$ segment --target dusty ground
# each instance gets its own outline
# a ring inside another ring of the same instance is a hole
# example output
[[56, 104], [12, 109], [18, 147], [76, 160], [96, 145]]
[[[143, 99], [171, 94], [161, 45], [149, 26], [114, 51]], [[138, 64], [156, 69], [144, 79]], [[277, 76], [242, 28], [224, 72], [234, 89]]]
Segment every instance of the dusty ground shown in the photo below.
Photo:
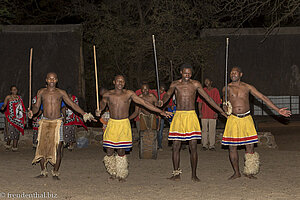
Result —
[[[5, 152], [0, 145], [0, 198], [7, 199], [8, 193], [18, 194], [23, 193], [46, 193], [56, 195], [57, 199], [111, 199], [228, 199], [232, 200], [253, 199], [300, 199], [300, 175], [299, 171], [300, 161], [300, 122], [294, 122], [288, 125], [281, 125], [276, 122], [259, 124], [259, 130], [270, 131], [274, 134], [279, 148], [275, 150], [271, 149], [255, 148], [261, 154], [261, 170], [257, 180], [250, 180], [244, 177], [231, 181], [226, 180], [232, 173], [227, 151], [219, 147], [216, 152], [199, 151], [198, 175], [201, 180], [201, 183], [193, 183], [190, 178], [189, 154], [187, 150], [181, 151], [181, 166], [183, 170], [182, 181], [174, 182], [165, 179], [170, 176], [172, 170], [171, 155], [171, 148], [165, 146], [164, 151], [159, 153], [158, 160], [138, 160], [138, 148], [136, 143], [129, 157], [130, 165], [130, 174], [126, 183], [108, 180], [108, 176], [102, 162], [104, 155], [100, 145], [91, 145], [85, 149], [77, 149], [72, 152], [65, 150], [60, 172], [61, 181], [55, 181], [50, 177], [43, 179], [32, 178], [40, 173], [39, 166], [31, 166], [34, 152], [29, 145], [22, 145], [18, 153]], [[240, 150], [240, 166], [242, 164], [244, 150]], [[197, 145], [200, 151], [202, 145]]]

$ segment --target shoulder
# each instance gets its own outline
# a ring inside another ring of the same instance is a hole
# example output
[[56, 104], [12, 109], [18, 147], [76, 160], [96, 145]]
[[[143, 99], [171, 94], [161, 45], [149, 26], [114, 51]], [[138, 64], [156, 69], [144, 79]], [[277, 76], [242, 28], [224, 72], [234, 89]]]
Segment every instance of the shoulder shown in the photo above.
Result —
[[55, 90], [62, 94], [67, 94], [66, 91], [61, 89], [57, 88], [57, 90]]
[[249, 89], [253, 88], [253, 86], [247, 83], [243, 82], [241, 82], [241, 84], [244, 88], [245, 87]]
[[46, 88], [41, 88], [43, 89], [39, 89], [37, 93], [37, 96], [43, 94], [46, 90]]
[[177, 86], [181, 83], [180, 79], [178, 80], [173, 81], [170, 85], [170, 88], [173, 88]]
[[136, 95], [136, 93], [134, 91], [130, 90], [123, 89], [124, 93], [125, 93], [131, 96], [132, 95]]
[[200, 82], [196, 80], [191, 80], [192, 84], [197, 87], [202, 86]]

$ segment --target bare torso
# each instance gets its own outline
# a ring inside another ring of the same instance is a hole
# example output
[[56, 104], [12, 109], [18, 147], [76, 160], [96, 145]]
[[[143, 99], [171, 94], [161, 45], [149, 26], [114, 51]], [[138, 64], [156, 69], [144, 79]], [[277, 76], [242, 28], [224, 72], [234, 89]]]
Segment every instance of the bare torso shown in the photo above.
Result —
[[60, 89], [56, 88], [52, 90], [46, 89], [48, 88], [44, 88], [40, 90], [40, 94], [41, 100], [43, 107], [43, 116], [49, 119], [57, 119], [61, 117], [61, 105], [63, 97], [62, 91]]
[[118, 93], [117, 94], [115, 90], [111, 90], [107, 92], [103, 95], [103, 98], [106, 98], [110, 113], [110, 118], [115, 119], [123, 119], [128, 118], [129, 113], [129, 109], [130, 105], [132, 98], [131, 100], [132, 91], [124, 89], [123, 88], [122, 92]]
[[249, 100], [249, 96], [250, 90], [247, 83], [241, 82], [239, 84], [235, 84], [231, 83], [228, 85], [228, 99], [232, 105], [232, 112], [235, 114], [241, 114], [245, 113], [250, 110]]
[[187, 82], [183, 82], [182, 80], [178, 80], [173, 82], [175, 87], [175, 93], [177, 105], [177, 110], [182, 110], [186, 111], [191, 110], [195, 110], [195, 101], [197, 89], [196, 83], [197, 81], [189, 79], [191, 80]]
[[[157, 99], [154, 95], [149, 93], [150, 94], [146, 95], [141, 94], [139, 97], [143, 99], [153, 105], [155, 105], [157, 101]], [[152, 113], [148, 111], [150, 110], [144, 108], [143, 106], [141, 109], [141, 112], [147, 115], [151, 114]]]

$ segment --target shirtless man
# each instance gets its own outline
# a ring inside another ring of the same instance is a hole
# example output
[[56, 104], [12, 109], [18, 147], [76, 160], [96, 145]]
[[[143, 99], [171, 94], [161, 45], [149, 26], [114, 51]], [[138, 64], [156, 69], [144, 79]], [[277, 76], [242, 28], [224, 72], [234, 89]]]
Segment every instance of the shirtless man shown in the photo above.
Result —
[[191, 79], [192, 73], [192, 66], [188, 64], [184, 64], [180, 66], [180, 71], [182, 78], [178, 80], [172, 82], [168, 91], [163, 97], [163, 104], [165, 104], [175, 91], [176, 100], [177, 104], [177, 109], [171, 124], [170, 126], [169, 137], [168, 139], [173, 141], [172, 157], [174, 170], [170, 179], [173, 180], [180, 180], [180, 174], [183, 172], [179, 169], [180, 159], [180, 153], [181, 141], [189, 141], [190, 154], [190, 158], [192, 171], [192, 180], [197, 182], [199, 180], [196, 174], [197, 163], [198, 159], [197, 150], [197, 139], [201, 139], [201, 131], [198, 119], [195, 110], [195, 100], [197, 92], [211, 105], [223, 115], [226, 117], [227, 116], [224, 112], [212, 99], [203, 89], [201, 84], [197, 81]]
[[[116, 89], [110, 90], [103, 94], [103, 97], [100, 103], [100, 110], [96, 110], [96, 116], [100, 116], [102, 110], [108, 105], [110, 112], [110, 118], [107, 127], [103, 136], [103, 146], [107, 149], [107, 154], [104, 158], [104, 164], [106, 168], [112, 179], [117, 178], [121, 181], [124, 181], [128, 175], [128, 165], [127, 158], [125, 154], [125, 148], [132, 148], [132, 137], [130, 123], [129, 119], [128, 119], [130, 103], [133, 101], [138, 104], [140, 104], [146, 108], [152, 111], [159, 113], [164, 116], [168, 117], [170, 114], [167, 113], [152, 105], [152, 104], [137, 96], [133, 91], [124, 89], [125, 83], [125, 78], [121, 75], [117, 75], [113, 81], [115, 88]], [[114, 155], [114, 150], [117, 149], [117, 155]]]
[[[141, 125], [140, 130], [142, 130], [142, 131], [147, 129], [154, 130], [156, 129], [156, 118], [154, 114], [150, 112], [149, 111], [149, 110], [139, 106], [135, 106], [135, 111], [129, 118], [129, 120], [134, 119], [138, 114], [139, 116]], [[157, 106], [158, 100], [154, 94], [149, 93], [149, 85], [145, 83], [145, 84], [142, 85], [141, 89], [142, 93], [139, 97], [153, 105]]]
[[[281, 115], [288, 117], [291, 115], [291, 112], [285, 108], [279, 108], [273, 104], [271, 100], [258, 91], [256, 88], [251, 85], [241, 81], [243, 73], [239, 67], [233, 67], [230, 74], [230, 77], [232, 81], [228, 86], [228, 99], [231, 104], [232, 108], [232, 114], [228, 118], [223, 136], [222, 143], [224, 145], [229, 145], [229, 156], [234, 172], [234, 174], [228, 180], [235, 179], [241, 177], [239, 169], [239, 159], [237, 150], [237, 146], [246, 145], [245, 162], [244, 171], [244, 175], [250, 178], [255, 178], [254, 175], [258, 173], [259, 169], [259, 156], [257, 152], [254, 153], [254, 143], [258, 143], [258, 137], [254, 125], [253, 120], [250, 114], [249, 93], [258, 98], [264, 101], [267, 105], [273, 109]], [[225, 86], [222, 92], [225, 100]], [[227, 106], [224, 105], [224, 109], [227, 110]]]
[[36, 177], [40, 178], [47, 177], [48, 172], [46, 168], [48, 161], [54, 166], [54, 170], [52, 170], [52, 175], [55, 180], [59, 180], [58, 176], [59, 174], [58, 172], [60, 165], [62, 157], [63, 141], [63, 124], [61, 114], [61, 106], [62, 100], [73, 109], [77, 112], [83, 115], [85, 121], [90, 120], [96, 121], [91, 114], [86, 113], [75, 103], [71, 100], [66, 92], [56, 87], [58, 80], [57, 73], [52, 72], [47, 74], [46, 81], [48, 86], [39, 90], [37, 94], [37, 98], [36, 103], [32, 105], [32, 110], [29, 110], [28, 116], [30, 119], [37, 114], [40, 108], [41, 104], [43, 105], [43, 118], [40, 122], [38, 137], [38, 143], [35, 157], [31, 164], [35, 164], [40, 161], [41, 170], [41, 174]]

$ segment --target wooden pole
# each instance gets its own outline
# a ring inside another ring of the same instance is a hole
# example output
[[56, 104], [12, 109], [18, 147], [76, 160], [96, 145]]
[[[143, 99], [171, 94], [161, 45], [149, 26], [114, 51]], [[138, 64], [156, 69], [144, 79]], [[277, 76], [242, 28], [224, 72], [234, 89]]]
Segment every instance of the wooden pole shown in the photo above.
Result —
[[31, 48], [30, 51], [30, 57], [29, 72], [29, 109], [31, 109], [31, 104], [32, 102], [31, 103], [32, 99], [31, 101], [32, 91], [32, 87], [31, 89], [32, 85], [32, 62], [33, 48]]
[[227, 102], [228, 98], [227, 96], [228, 94], [227, 95], [228, 91], [228, 83], [227, 79], [228, 73], [228, 58], [229, 42], [229, 38], [226, 38], [226, 53], [225, 57], [226, 55], [225, 60], [225, 102]]
[[157, 59], [156, 50], [155, 39], [154, 35], [152, 35], [153, 47], [155, 62], [156, 76], [157, 86], [158, 100], [162, 100], [160, 98], [160, 86], [159, 81], [158, 68]]
[[97, 106], [97, 110], [99, 110], [99, 97], [98, 93], [99, 95], [98, 90], [98, 82], [97, 67], [97, 63], [96, 59], [97, 61], [96, 54], [96, 48], [94, 44], [93, 46], [94, 57], [95, 73], [96, 89], [96, 96]]

